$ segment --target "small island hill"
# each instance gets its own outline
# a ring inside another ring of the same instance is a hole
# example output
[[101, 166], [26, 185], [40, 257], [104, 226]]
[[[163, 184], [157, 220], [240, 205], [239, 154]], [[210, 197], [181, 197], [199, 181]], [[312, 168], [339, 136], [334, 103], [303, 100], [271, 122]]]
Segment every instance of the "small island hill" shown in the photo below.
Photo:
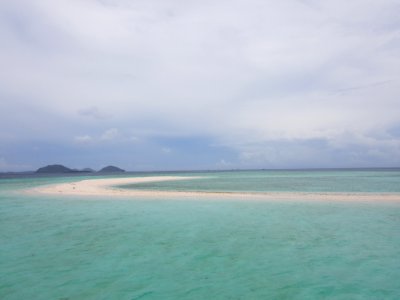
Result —
[[[57, 174], [76, 173], [95, 173], [96, 171], [90, 168], [78, 169], [72, 169], [60, 164], [55, 164], [53, 165], [48, 165], [44, 167], [39, 168], [36, 172], [36, 173], [47, 174]], [[96, 172], [101, 173], [121, 173], [126, 171], [122, 169], [115, 166], [109, 165]]]

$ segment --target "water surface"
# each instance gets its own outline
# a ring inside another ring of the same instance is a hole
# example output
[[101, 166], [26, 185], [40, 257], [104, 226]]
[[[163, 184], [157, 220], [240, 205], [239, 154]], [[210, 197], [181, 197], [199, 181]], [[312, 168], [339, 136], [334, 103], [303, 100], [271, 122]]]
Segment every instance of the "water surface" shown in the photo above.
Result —
[[[19, 190], [36, 185], [77, 180], [71, 177], [46, 178], [0, 179], [0, 299], [393, 299], [400, 299], [400, 205], [396, 203], [378, 203], [308, 202], [302, 201], [282, 202], [232, 201], [156, 199], [138, 199], [132, 200], [88, 197], [42, 197], [19, 194]], [[211, 176], [239, 177], [243, 180], [243, 174], [218, 175]], [[379, 174], [385, 177], [398, 178], [398, 174]], [[386, 182], [378, 185], [384, 191], [383, 186], [392, 185]], [[260, 176], [250, 172], [248, 176]], [[377, 182], [385, 181], [378, 177]], [[193, 180], [184, 184], [193, 184]]]

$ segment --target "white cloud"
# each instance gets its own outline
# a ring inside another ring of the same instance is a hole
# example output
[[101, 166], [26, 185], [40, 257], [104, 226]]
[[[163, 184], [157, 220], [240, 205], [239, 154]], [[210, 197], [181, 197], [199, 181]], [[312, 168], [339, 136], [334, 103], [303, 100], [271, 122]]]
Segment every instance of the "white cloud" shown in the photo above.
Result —
[[97, 106], [93, 106], [82, 109], [78, 110], [78, 114], [85, 117], [91, 117], [98, 120], [106, 119], [111, 116], [101, 111], [100, 110]]
[[140, 141], [140, 138], [136, 136], [132, 136], [127, 139], [130, 141], [136, 143]]
[[218, 169], [228, 169], [232, 167], [234, 165], [230, 162], [225, 160], [226, 159], [222, 159], [214, 165]]
[[120, 137], [121, 135], [118, 129], [114, 128], [112, 128], [107, 130], [101, 135], [100, 140], [107, 141], [114, 140]]
[[[102, 122], [101, 129], [110, 128], [99, 135], [77, 136], [74, 141], [108, 141], [125, 138], [116, 127], [140, 132], [140, 138], [153, 135], [174, 136], [211, 136], [224, 145], [242, 153], [242, 157], [258, 157], [256, 161], [270, 161], [275, 155], [277, 163], [285, 157], [290, 161], [297, 159], [285, 150], [264, 147], [270, 141], [290, 141], [324, 139], [331, 148], [340, 144], [344, 148], [356, 145], [393, 154], [399, 142], [384, 133], [400, 123], [400, 87], [400, 25], [397, 14], [400, 4], [395, 0], [369, 1], [263, 1], [257, 0], [184, 2], [175, 0], [123, 1], [8, 1], [0, 3], [0, 33], [3, 43], [0, 61], [4, 71], [0, 73], [0, 92], [13, 96], [4, 104], [10, 106], [13, 97], [24, 99], [20, 105], [22, 111], [25, 102], [35, 107], [44, 120], [47, 113], [62, 117], [63, 121], [78, 132], [99, 132], [97, 121]], [[53, 127], [43, 126], [37, 134], [45, 137]], [[71, 136], [61, 125], [56, 132], [60, 135]], [[314, 151], [299, 150], [306, 159]], [[33, 120], [27, 127], [38, 128]]]
[[74, 137], [74, 142], [80, 144], [97, 144], [100, 142], [107, 142], [114, 141], [120, 139], [124, 140], [129, 139], [127, 140], [137, 141], [137, 138], [133, 139], [134, 138], [127, 138], [121, 134], [119, 130], [116, 128], [111, 128], [104, 131], [104, 132], [99, 135], [79, 135]]
[[167, 147], [163, 147], [162, 149], [161, 147], [161, 151], [166, 154], [168, 154], [172, 152], [172, 149]]
[[89, 143], [93, 141], [93, 138], [91, 136], [87, 135], [81, 135], [83, 136], [78, 136], [74, 137], [74, 141], [77, 143], [79, 143], [84, 144]]

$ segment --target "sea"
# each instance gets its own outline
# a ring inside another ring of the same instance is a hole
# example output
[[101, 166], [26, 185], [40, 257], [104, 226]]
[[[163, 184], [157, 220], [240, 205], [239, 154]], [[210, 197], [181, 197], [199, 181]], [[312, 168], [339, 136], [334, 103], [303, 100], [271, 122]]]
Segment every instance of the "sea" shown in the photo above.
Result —
[[[4, 175], [0, 177], [0, 299], [48, 299], [63, 300], [88, 299], [329, 299], [400, 299], [400, 202], [379, 201], [379, 194], [400, 194], [400, 169], [344, 169], [340, 170], [285, 170], [182, 172], [166, 173], [131, 173], [103, 176], [78, 175], [72, 176]], [[254, 201], [248, 198], [216, 198], [214, 193], [207, 198], [139, 198], [47, 195], [29, 194], [26, 190], [36, 186], [95, 178], [162, 176], [175, 176], [200, 177], [196, 179], [145, 183], [122, 187], [129, 189], [228, 192], [246, 192], [369, 193], [377, 195], [376, 201], [309, 201], [301, 199], [282, 201]]]

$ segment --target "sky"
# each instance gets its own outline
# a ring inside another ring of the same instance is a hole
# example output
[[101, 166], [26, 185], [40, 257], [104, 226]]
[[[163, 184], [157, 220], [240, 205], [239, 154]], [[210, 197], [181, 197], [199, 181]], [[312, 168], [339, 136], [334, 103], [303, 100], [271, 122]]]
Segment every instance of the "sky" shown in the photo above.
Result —
[[75, 168], [91, 167], [97, 169], [110, 164], [134, 171], [208, 169], [372, 167], [400, 167], [400, 0], [281, 0], [202, 0], [1, 0], [0, 8], [0, 171], [16, 171], [33, 170], [44, 165], [58, 163]]

